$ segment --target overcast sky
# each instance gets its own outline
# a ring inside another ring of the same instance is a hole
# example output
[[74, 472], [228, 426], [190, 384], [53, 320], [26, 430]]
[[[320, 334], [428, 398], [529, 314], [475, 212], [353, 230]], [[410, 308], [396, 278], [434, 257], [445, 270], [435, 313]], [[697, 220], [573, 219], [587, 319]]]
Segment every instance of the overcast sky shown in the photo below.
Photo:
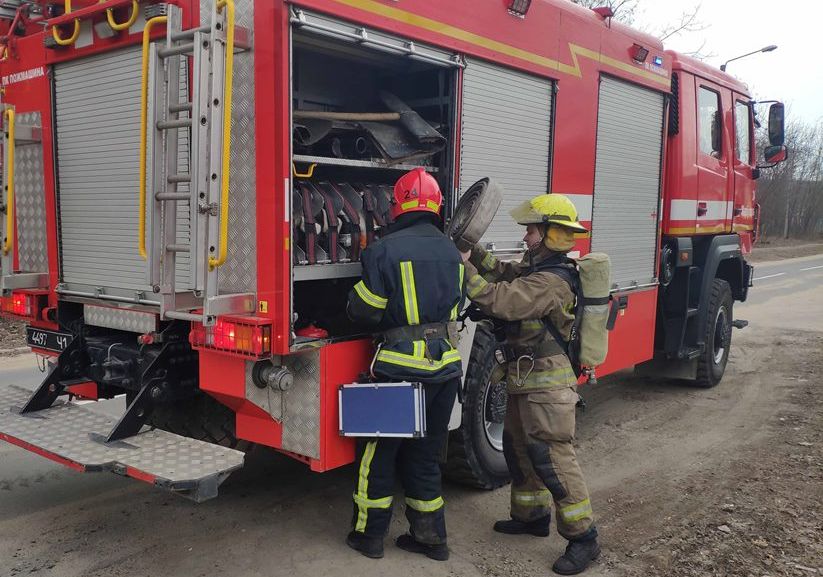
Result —
[[[818, 48], [823, 42], [823, 0], [702, 0], [697, 18], [707, 26], [703, 31], [682, 33], [665, 41], [666, 48], [682, 51], [695, 51], [705, 42], [702, 51], [711, 55], [705, 61], [717, 66], [731, 58], [773, 44], [778, 45], [778, 49], [768, 53], [760, 53], [728, 64], [727, 71], [748, 84], [755, 98], [760, 100], [775, 99], [784, 101], [788, 107], [787, 120], [793, 117], [801, 118], [804, 122], [813, 123], [823, 118], [823, 61]], [[641, 0], [634, 26], [653, 31], [658, 30], [665, 24], [679, 21], [682, 13], [694, 7], [700, 0]]]

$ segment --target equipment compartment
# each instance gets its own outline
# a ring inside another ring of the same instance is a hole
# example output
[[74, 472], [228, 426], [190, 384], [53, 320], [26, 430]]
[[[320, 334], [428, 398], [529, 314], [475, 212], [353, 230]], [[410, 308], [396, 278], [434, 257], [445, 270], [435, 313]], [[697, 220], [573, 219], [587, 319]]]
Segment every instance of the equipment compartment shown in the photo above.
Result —
[[[353, 42], [343, 34], [334, 37], [327, 33], [330, 24], [324, 20], [322, 33], [308, 25], [294, 27], [292, 39], [292, 204], [293, 324], [296, 342], [307, 339], [344, 338], [365, 333], [364, 327], [355, 327], [345, 318], [346, 295], [361, 275], [359, 260], [362, 250], [379, 238], [391, 221], [389, 213], [394, 182], [406, 171], [421, 165], [437, 178], [444, 195], [444, 214], [449, 217], [452, 207], [455, 116], [458, 59], [419, 56], [413, 45], [389, 37], [393, 43], [412, 46], [410, 53], [385, 47], [383, 41]], [[436, 49], [424, 49], [426, 55]]]

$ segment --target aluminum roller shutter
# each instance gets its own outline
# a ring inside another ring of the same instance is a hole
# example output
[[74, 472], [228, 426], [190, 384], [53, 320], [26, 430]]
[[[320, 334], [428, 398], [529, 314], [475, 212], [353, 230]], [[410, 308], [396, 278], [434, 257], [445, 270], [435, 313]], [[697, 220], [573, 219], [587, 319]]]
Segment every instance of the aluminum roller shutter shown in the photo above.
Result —
[[463, 78], [462, 127], [459, 189], [461, 193], [478, 180], [487, 176], [498, 180], [504, 186], [504, 196], [501, 206], [482, 240], [486, 243], [494, 243], [498, 249], [519, 246], [523, 235], [522, 227], [512, 221], [509, 211], [523, 201], [548, 191], [552, 93], [553, 88], [550, 80], [494, 65], [475, 59], [468, 59]]
[[612, 281], [619, 288], [650, 284], [656, 280], [655, 263], [659, 217], [659, 201], [661, 182], [661, 155], [662, 149], [664, 96], [657, 92], [603, 76], [600, 85], [592, 232], [592, 252], [606, 252], [610, 256], [612, 267]]
[[[62, 281], [74, 285], [147, 291], [151, 294], [147, 281], [147, 263], [138, 255], [139, 187], [140, 90], [141, 50], [137, 47], [56, 65], [54, 70], [58, 169]], [[187, 203], [178, 203], [178, 243], [189, 244], [189, 212]], [[189, 131], [182, 128], [179, 132], [179, 171], [187, 172], [189, 161]], [[189, 254], [179, 253], [177, 257], [177, 282], [189, 286]], [[181, 67], [181, 97], [187, 93], [188, 73]], [[188, 184], [179, 186], [180, 191], [187, 191]]]

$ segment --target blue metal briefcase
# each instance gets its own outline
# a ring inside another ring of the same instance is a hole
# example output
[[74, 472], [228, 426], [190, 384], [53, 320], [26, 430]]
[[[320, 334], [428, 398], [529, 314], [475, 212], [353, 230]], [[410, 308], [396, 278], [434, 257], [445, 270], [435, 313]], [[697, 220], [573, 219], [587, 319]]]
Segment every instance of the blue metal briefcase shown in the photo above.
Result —
[[426, 427], [425, 416], [425, 389], [421, 383], [398, 382], [400, 383], [357, 383], [341, 385], [339, 389], [339, 425], [340, 435], [354, 437], [385, 437], [416, 438], [425, 436]]

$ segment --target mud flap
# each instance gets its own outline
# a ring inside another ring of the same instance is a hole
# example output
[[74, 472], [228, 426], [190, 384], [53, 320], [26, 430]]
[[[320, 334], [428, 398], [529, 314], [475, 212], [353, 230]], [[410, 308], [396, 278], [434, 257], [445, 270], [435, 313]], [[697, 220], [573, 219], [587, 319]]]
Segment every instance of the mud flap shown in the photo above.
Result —
[[115, 419], [92, 411], [82, 406], [58, 401], [50, 408], [21, 415], [19, 409], [31, 395], [31, 391], [18, 387], [13, 386], [0, 389], [0, 439], [82, 472], [109, 471], [150, 483], [198, 502], [216, 497], [221, 483], [234, 471], [243, 466], [245, 453], [160, 430], [145, 428], [137, 434], [120, 441], [105, 443], [106, 436], [115, 424]]

